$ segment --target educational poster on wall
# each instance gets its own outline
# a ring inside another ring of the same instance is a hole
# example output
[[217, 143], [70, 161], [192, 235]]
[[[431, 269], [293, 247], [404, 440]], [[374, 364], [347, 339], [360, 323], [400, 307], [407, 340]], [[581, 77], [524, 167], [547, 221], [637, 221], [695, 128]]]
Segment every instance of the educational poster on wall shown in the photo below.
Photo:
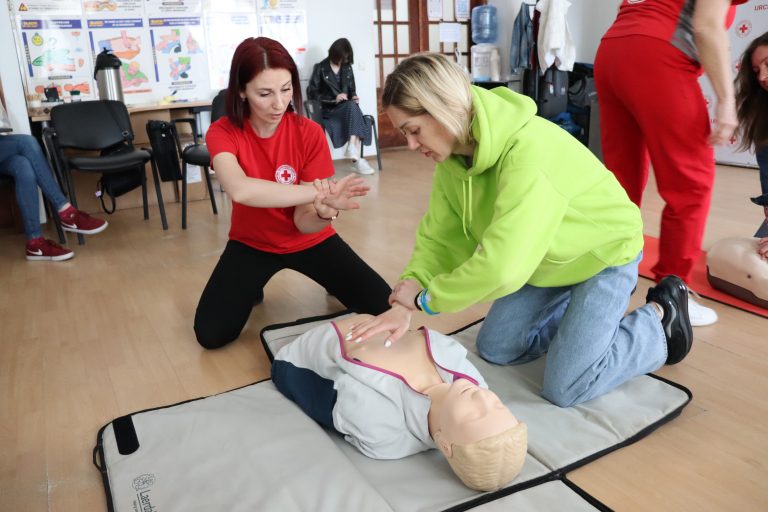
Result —
[[254, 12], [243, 12], [239, 13], [219, 13], [207, 15], [206, 19], [208, 63], [211, 89], [215, 91], [228, 87], [229, 74], [232, 57], [236, 48], [245, 38], [258, 36], [257, 20]]
[[42, 15], [56, 17], [72, 16], [76, 17], [82, 15], [81, 0], [30, 0], [24, 1], [12, 0], [11, 7], [15, 14], [26, 15]]
[[154, 75], [154, 62], [149, 32], [142, 18], [106, 18], [104, 19], [88, 19], [87, 23], [89, 31], [89, 43], [94, 63], [98, 54], [106, 49], [121, 60], [120, 76], [125, 102], [128, 105], [147, 103], [153, 101], [156, 82]]
[[[764, 3], [748, 2], [737, 7], [734, 23], [730, 28], [728, 34], [731, 50], [731, 56], [732, 72], [735, 76], [738, 71], [742, 54], [752, 41], [759, 36], [768, 31], [768, 9]], [[737, 151], [741, 143], [734, 135], [727, 146], [719, 146], [715, 148], [715, 159], [719, 163], [751, 167], [757, 167], [755, 154], [750, 151]], [[707, 103], [711, 122], [714, 126], [716, 104], [714, 90], [704, 74], [699, 81]]]
[[144, 12], [143, 4], [141, 0], [87, 0], [83, 2], [83, 9], [86, 16], [91, 16], [95, 15], [100, 16], [113, 15], [117, 17], [136, 16], [143, 16]]
[[296, 62], [301, 78], [308, 78], [311, 71], [306, 69], [307, 28], [306, 21], [306, 12], [302, 10], [291, 11], [277, 10], [259, 12], [259, 35], [277, 40], [286, 48]]
[[172, 16], [176, 17], [187, 16], [200, 16], [202, 13], [202, 0], [176, 0], [172, 1], [164, 0], [146, 0], [145, 5], [145, 10], [146, 16], [151, 18], [156, 17], [163, 17]]
[[196, 100], [210, 97], [210, 87], [207, 59], [205, 53], [204, 31], [199, 17], [179, 18], [149, 18], [150, 35], [155, 64], [154, 69], [155, 79], [158, 83], [157, 88], [160, 97], [172, 100]]
[[89, 99], [93, 91], [92, 66], [86, 38], [81, 19], [57, 19], [37, 19], [19, 18], [19, 25], [23, 52], [25, 60], [27, 95], [36, 94], [42, 95], [45, 88], [57, 87], [59, 97], [67, 96], [75, 89], [85, 99]]
[[203, 7], [203, 13], [256, 13], [256, 0], [214, 0], [205, 0]]
[[262, 10], [301, 10], [305, 9], [305, 0], [259, 0], [260, 3], [259, 8]]

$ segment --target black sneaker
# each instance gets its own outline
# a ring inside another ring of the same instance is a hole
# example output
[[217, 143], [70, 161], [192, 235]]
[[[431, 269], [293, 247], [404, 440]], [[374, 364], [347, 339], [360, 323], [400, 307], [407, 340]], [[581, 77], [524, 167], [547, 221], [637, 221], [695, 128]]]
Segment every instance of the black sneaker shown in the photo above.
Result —
[[662, 307], [664, 314], [661, 321], [667, 342], [668, 356], [666, 363], [670, 365], [678, 363], [684, 359], [691, 349], [693, 338], [691, 325], [688, 312], [688, 289], [684, 281], [676, 276], [665, 276], [656, 286], [649, 289], [646, 298], [646, 302], [655, 302]]

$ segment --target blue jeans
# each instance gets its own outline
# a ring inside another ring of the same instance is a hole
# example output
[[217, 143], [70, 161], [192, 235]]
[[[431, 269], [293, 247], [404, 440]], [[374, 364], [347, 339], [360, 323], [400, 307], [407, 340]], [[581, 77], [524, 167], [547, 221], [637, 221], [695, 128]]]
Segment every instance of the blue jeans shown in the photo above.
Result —
[[646, 305], [624, 316], [632, 291], [636, 284], [642, 252], [634, 261], [622, 266], [607, 268], [591, 278], [576, 285], [552, 288], [540, 288], [528, 285], [494, 302], [478, 335], [477, 344], [478, 353], [485, 359], [495, 364], [522, 364], [547, 354], [541, 395], [558, 406], [569, 407], [601, 395], [632, 378], [660, 368], [667, 358], [666, 339], [654, 306]]
[[24, 134], [11, 134], [0, 136], [0, 173], [14, 177], [16, 198], [21, 214], [25, 232], [28, 239], [41, 237], [39, 206], [38, 186], [57, 211], [69, 202], [61, 191], [39, 143], [33, 136]]

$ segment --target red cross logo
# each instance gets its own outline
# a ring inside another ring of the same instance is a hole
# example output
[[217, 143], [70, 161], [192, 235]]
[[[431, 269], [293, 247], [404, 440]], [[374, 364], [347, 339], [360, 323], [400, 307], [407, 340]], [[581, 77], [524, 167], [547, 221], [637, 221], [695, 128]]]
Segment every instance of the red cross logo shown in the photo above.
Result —
[[296, 183], [297, 179], [297, 174], [294, 168], [287, 164], [279, 166], [275, 172], [275, 179], [278, 183], [285, 184], [292, 184]]
[[737, 36], [742, 37], [742, 38], [747, 36], [751, 33], [752, 27], [752, 23], [748, 20], [742, 20], [738, 25], [736, 32]]
[[737, 139], [735, 135], [732, 135], [729, 139], [729, 141], [730, 145], [734, 145], [736, 143]]

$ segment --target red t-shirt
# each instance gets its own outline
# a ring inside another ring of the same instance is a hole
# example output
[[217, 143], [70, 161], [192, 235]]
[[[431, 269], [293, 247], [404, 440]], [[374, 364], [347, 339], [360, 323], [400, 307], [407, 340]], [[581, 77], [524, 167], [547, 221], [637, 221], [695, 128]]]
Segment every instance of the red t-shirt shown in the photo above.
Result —
[[[696, 0], [623, 0], [616, 19], [603, 38], [610, 38], [623, 37], [631, 35], [645, 35], [669, 42], [679, 49], [693, 60], [698, 61], [698, 57], [693, 39], [692, 28], [692, 16]], [[744, 3], [748, 0], [731, 0], [731, 6], [728, 12], [725, 22], [726, 27], [730, 27], [733, 22], [736, 6]]]
[[[288, 186], [333, 176], [334, 170], [324, 131], [317, 123], [292, 113], [286, 113], [274, 134], [268, 138], [260, 138], [246, 119], [242, 129], [235, 127], [226, 116], [212, 124], [206, 134], [206, 141], [211, 158], [222, 152], [233, 153], [247, 176], [272, 181]], [[229, 237], [256, 249], [279, 254], [296, 252], [314, 246], [336, 233], [330, 225], [316, 233], [304, 234], [299, 231], [293, 221], [294, 207], [282, 208], [262, 208], [246, 206], [233, 201], [231, 226]]]

